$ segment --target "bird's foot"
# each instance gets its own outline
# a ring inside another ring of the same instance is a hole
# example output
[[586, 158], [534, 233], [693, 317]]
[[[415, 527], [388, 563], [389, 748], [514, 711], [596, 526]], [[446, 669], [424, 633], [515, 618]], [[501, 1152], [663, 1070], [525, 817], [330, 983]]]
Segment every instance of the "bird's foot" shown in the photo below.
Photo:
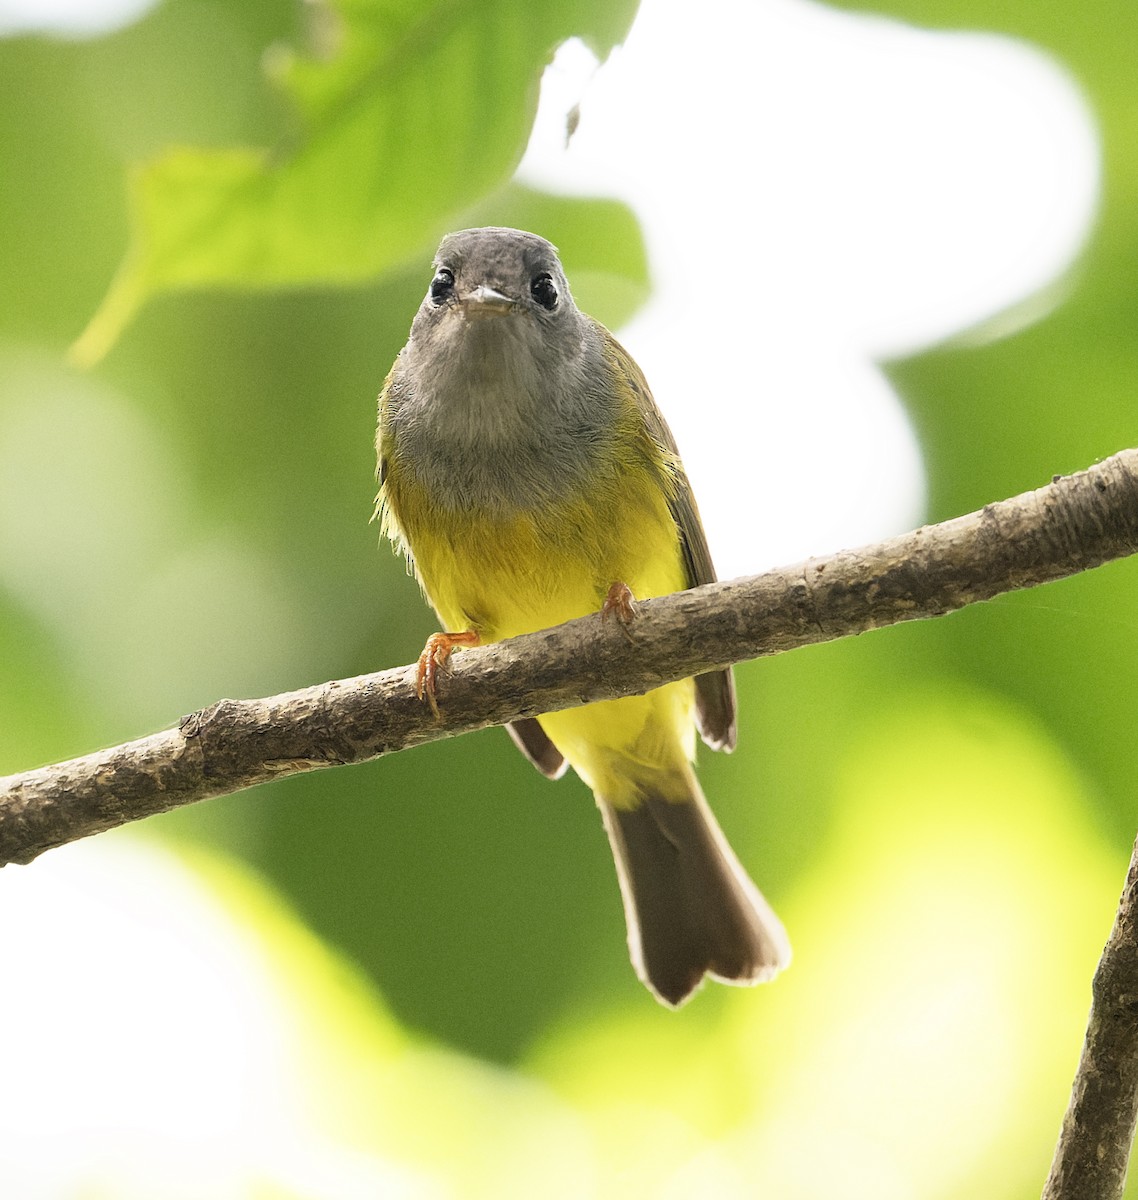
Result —
[[431, 635], [418, 659], [416, 677], [416, 694], [420, 700], [426, 700], [436, 718], [440, 716], [436, 692], [438, 671], [445, 666], [455, 648], [462, 646], [477, 646], [481, 638], [475, 630], [455, 633], [442, 632]]
[[634, 595], [628, 585], [620, 581], [616, 581], [610, 587], [601, 609], [602, 622], [607, 622], [609, 618], [615, 616], [619, 623], [621, 630], [630, 641], [634, 640], [629, 628], [636, 614]]

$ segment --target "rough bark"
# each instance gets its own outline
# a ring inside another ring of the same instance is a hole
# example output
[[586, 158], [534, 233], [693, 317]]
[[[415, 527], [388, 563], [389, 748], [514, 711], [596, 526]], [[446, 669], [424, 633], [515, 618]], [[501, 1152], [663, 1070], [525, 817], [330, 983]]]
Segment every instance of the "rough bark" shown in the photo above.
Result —
[[1123, 1195], [1128, 1163], [1138, 1115], [1138, 846], [1136, 842], [1115, 923], [1095, 973], [1092, 988], [1092, 1005], [1083, 1050], [1052, 1166], [1043, 1193], [1043, 1200], [1118, 1200]]

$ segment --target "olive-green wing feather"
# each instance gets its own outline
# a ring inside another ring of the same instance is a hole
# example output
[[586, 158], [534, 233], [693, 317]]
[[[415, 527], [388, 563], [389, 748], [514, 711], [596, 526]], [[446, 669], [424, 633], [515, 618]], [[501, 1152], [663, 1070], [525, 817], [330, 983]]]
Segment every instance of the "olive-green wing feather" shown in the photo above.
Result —
[[[610, 338], [615, 365], [625, 376], [635, 396], [638, 407], [650, 436], [665, 450], [674, 463], [675, 487], [669, 507], [679, 529], [688, 587], [714, 582], [716, 575], [695, 498], [680, 459], [675, 439], [655, 403], [643, 374], [629, 354], [615, 340]], [[737, 739], [736, 700], [732, 670], [728, 669], [696, 676], [696, 711], [699, 730], [705, 742], [715, 749], [733, 750]]]

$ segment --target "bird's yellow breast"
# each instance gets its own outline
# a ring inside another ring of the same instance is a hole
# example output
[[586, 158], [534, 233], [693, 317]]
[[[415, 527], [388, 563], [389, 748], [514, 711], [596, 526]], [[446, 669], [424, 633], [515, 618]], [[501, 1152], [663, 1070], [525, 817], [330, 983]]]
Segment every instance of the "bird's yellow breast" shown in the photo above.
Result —
[[[416, 576], [447, 631], [476, 630], [485, 643], [546, 628], [599, 610], [613, 582], [626, 583], [638, 600], [668, 594], [688, 586], [679, 531], [670, 507], [675, 485], [675, 460], [650, 437], [630, 404], [625, 425], [606, 454], [599, 455], [584, 484], [553, 503], [547, 497], [533, 507], [494, 512], [479, 511], [451, 491], [444, 495], [423, 485], [413, 468], [400, 460], [398, 442], [385, 444], [382, 504], [385, 531], [412, 556]], [[593, 790], [617, 806], [635, 806], [645, 793], [666, 794], [674, 784], [677, 800], [688, 799], [686, 765], [694, 754], [694, 685], [687, 679], [641, 696], [597, 703], [540, 717], [550, 739]]]
[[[383, 505], [385, 529], [410, 552], [419, 581], [447, 630], [476, 629], [486, 642], [523, 634], [597, 611], [612, 583], [625, 582], [639, 599], [675, 592], [686, 584], [679, 533], [669, 505], [675, 486], [675, 462], [647, 433], [631, 401], [604, 451], [597, 454], [585, 478], [534, 499], [533, 506], [516, 504], [485, 512], [455, 491], [426, 487], [412, 465], [402, 461], [397, 439], [384, 447]], [[503, 469], [515, 466], [503, 454]]]
[[397, 454], [389, 458], [384, 487], [385, 520], [413, 557], [415, 572], [433, 607], [448, 630], [476, 629], [487, 642], [543, 628], [598, 610], [613, 581], [625, 582], [638, 598], [667, 594], [686, 586], [679, 535], [668, 505], [666, 472], [639, 456], [627, 456], [594, 474], [586, 488], [556, 503], [528, 510], [492, 514], [468, 509], [428, 493], [400, 463]]

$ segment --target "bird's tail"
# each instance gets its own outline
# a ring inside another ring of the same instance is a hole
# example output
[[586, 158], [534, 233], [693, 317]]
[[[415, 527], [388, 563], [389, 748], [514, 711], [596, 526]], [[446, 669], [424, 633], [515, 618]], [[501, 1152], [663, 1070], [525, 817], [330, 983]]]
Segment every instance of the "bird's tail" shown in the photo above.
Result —
[[666, 1004], [679, 1007], [698, 986], [706, 973], [726, 983], [749, 985], [769, 980], [790, 961], [790, 948], [783, 926], [737, 860], [689, 768], [686, 772], [689, 796], [680, 802], [649, 790], [635, 807], [617, 806], [597, 797], [615, 858], [626, 917], [631, 958], [639, 977]]

